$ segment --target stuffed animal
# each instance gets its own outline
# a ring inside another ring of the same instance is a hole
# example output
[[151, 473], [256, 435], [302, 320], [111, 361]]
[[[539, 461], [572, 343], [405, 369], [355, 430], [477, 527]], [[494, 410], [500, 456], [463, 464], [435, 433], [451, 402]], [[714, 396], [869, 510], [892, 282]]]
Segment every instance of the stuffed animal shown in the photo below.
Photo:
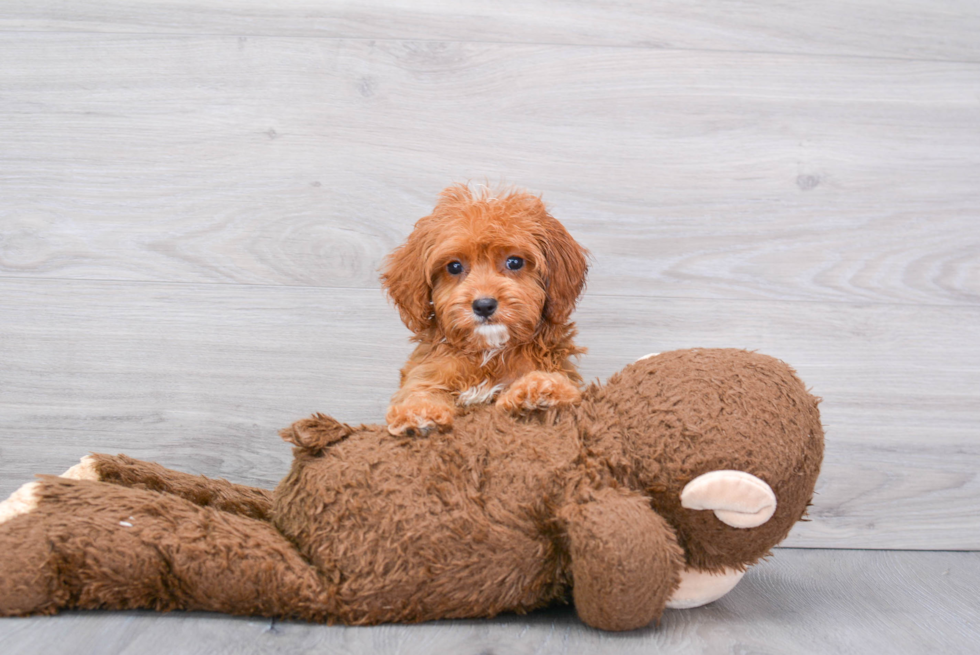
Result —
[[581, 404], [516, 418], [489, 405], [461, 414], [452, 431], [413, 438], [393, 437], [382, 424], [352, 427], [320, 414], [293, 424], [281, 436], [295, 445], [292, 469], [273, 492], [185, 474], [122, 456], [90, 455], [61, 477], [45, 476], [22, 487], [0, 506], [0, 616], [43, 614], [66, 608], [202, 610], [360, 624], [490, 616], [503, 612], [524, 612], [558, 601], [572, 600], [583, 622], [605, 630], [633, 630], [660, 618], [663, 608], [702, 605], [729, 591], [747, 567], [766, 555], [806, 512], [822, 460], [823, 438], [817, 404], [787, 364], [766, 356], [737, 350], [698, 349], [648, 356], [584, 392]]

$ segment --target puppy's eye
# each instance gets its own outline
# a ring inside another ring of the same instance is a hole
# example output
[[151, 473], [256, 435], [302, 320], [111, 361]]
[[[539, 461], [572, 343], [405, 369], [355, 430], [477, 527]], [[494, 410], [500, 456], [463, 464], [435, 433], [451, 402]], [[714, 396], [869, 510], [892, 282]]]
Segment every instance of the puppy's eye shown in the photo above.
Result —
[[516, 256], [511, 256], [506, 261], [506, 268], [512, 271], [520, 270], [524, 265], [524, 259]]
[[454, 275], [458, 275], [462, 273], [464, 269], [462, 264], [458, 261], [454, 261], [447, 264], [446, 269], [449, 274]]

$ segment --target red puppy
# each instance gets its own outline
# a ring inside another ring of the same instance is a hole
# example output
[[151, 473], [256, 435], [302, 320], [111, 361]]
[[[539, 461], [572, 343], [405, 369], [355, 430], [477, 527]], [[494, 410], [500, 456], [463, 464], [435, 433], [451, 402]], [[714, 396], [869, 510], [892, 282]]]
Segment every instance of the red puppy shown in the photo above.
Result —
[[493, 196], [487, 188], [475, 195], [466, 185], [455, 185], [443, 191], [433, 213], [419, 220], [406, 242], [387, 257], [381, 281], [418, 345], [401, 372], [401, 387], [393, 397], [386, 416], [389, 432], [395, 435], [423, 434], [452, 425], [456, 407], [491, 401], [513, 413], [577, 402], [582, 379], [569, 359], [585, 351], [572, 342], [576, 330], [568, 319], [585, 284], [588, 254], [548, 212], [539, 197], [513, 190]]

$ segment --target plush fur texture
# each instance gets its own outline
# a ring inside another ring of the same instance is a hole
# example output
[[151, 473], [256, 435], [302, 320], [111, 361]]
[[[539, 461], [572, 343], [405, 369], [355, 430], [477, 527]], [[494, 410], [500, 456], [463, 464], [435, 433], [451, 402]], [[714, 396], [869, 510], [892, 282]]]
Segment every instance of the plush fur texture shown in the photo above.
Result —
[[[522, 612], [571, 598], [585, 623], [607, 630], [631, 630], [657, 620], [685, 571], [740, 571], [767, 554], [805, 513], [820, 467], [824, 442], [817, 403], [787, 365], [766, 356], [734, 350], [694, 350], [667, 353], [634, 363], [602, 385], [590, 385], [579, 404], [519, 417], [485, 404], [459, 414], [453, 431], [422, 438], [396, 438], [382, 425], [351, 427], [320, 414], [296, 423], [281, 435], [295, 446], [292, 468], [273, 493], [183, 474], [121, 456], [94, 455], [87, 463], [101, 481], [44, 477], [21, 493], [0, 529], [0, 615], [51, 613], [63, 608], [118, 608], [195, 609], [363, 624], [490, 616], [506, 611]], [[779, 504], [772, 518], [757, 527], [738, 529], [719, 521], [712, 511], [682, 508], [679, 497], [688, 482], [708, 472], [732, 469], [748, 471], [773, 489]]]
[[584, 285], [587, 271], [587, 253], [549, 213], [538, 197], [519, 191], [473, 193], [467, 186], [459, 185], [445, 189], [432, 213], [418, 221], [406, 242], [387, 257], [381, 281], [418, 345], [401, 372], [401, 387], [392, 399], [386, 418], [390, 433], [397, 435], [421, 434], [451, 426], [458, 405], [473, 404], [476, 389], [495, 389], [495, 394], [479, 396], [484, 403], [495, 400], [498, 405], [515, 413], [577, 402], [582, 380], [570, 359], [585, 351], [573, 344], [575, 329], [569, 318]]

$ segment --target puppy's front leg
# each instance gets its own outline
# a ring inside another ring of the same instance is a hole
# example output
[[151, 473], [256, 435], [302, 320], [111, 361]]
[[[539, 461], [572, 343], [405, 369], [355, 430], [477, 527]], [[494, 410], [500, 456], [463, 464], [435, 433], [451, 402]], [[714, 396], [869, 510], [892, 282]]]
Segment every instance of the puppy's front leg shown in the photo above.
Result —
[[401, 372], [401, 387], [392, 397], [386, 416], [389, 433], [396, 436], [425, 436], [434, 431], [451, 427], [455, 414], [455, 402], [450, 392], [459, 373], [457, 363], [450, 358], [433, 356], [426, 344], [418, 348]]
[[556, 372], [533, 371], [524, 375], [507, 388], [495, 401], [498, 406], [513, 413], [517, 413], [577, 403], [581, 398], [581, 393], [578, 387], [564, 373]]

